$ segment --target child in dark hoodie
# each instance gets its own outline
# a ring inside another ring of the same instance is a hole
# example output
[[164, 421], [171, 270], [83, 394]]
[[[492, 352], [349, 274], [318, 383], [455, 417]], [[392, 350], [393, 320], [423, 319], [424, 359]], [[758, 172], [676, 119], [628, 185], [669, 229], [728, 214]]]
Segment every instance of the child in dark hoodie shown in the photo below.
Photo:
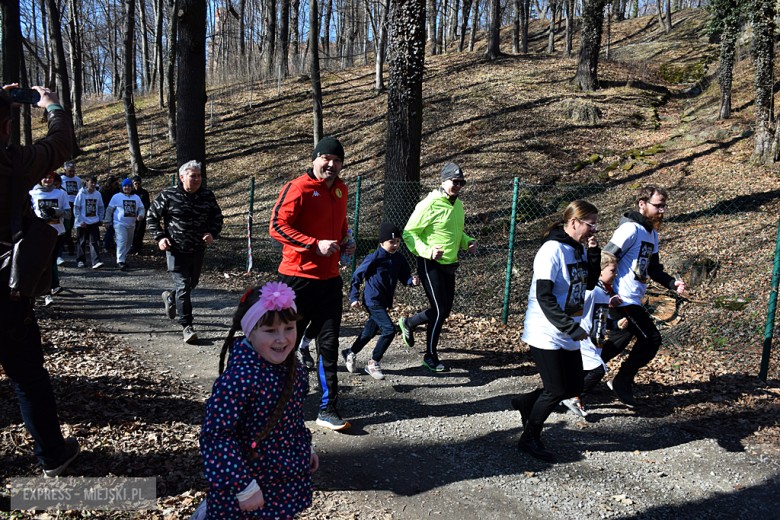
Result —
[[351, 307], [356, 308], [362, 306], [360, 299], [360, 285], [365, 280], [364, 300], [369, 317], [361, 334], [350, 348], [342, 351], [348, 371], [355, 372], [356, 356], [371, 339], [381, 332], [381, 336], [374, 349], [372, 357], [364, 370], [376, 380], [385, 379], [380, 367], [380, 361], [395, 336], [395, 327], [387, 312], [392, 305], [395, 289], [399, 279], [406, 285], [419, 285], [419, 277], [411, 275], [411, 270], [405, 258], [397, 252], [401, 239], [401, 231], [391, 223], [382, 223], [379, 230], [380, 247], [373, 253], [368, 255], [353, 275], [350, 295]]

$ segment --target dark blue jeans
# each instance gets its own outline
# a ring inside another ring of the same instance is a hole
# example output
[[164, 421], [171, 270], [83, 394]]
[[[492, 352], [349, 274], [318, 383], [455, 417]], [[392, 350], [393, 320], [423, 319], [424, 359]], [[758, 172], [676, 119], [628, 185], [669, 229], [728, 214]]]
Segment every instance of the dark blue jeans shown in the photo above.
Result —
[[192, 253], [174, 253], [166, 250], [167, 267], [173, 278], [174, 288], [171, 292], [171, 299], [176, 307], [178, 318], [178, 323], [185, 327], [193, 324], [191, 296], [191, 291], [197, 286], [201, 272], [205, 250]]
[[387, 312], [386, 308], [381, 306], [368, 306], [369, 318], [364, 327], [363, 331], [353, 344], [350, 350], [355, 354], [359, 353], [368, 342], [375, 336], [381, 332], [381, 335], [374, 349], [372, 357], [374, 361], [379, 362], [390, 345], [395, 335], [395, 327]]
[[6, 294], [0, 297], [0, 310], [3, 314], [0, 330], [0, 364], [11, 381], [18, 398], [23, 421], [34, 442], [34, 454], [42, 464], [49, 465], [59, 462], [67, 455], [67, 447], [60, 429], [56, 404], [48, 372], [44, 367], [40, 331], [33, 312], [29, 308], [29, 301], [23, 297], [21, 302], [10, 302]]
[[104, 236], [103, 247], [108, 250], [115, 248], [116, 246], [114, 231], [113, 225], [105, 230]]

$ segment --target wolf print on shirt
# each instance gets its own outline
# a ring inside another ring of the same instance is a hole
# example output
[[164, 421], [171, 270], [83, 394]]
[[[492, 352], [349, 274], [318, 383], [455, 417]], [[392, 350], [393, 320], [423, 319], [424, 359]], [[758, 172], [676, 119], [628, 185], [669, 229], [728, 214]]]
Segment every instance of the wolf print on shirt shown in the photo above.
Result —
[[585, 292], [586, 292], [587, 276], [588, 271], [586, 262], [578, 262], [571, 264], [567, 264], [567, 268], [569, 275], [569, 291], [566, 300], [564, 311], [570, 316], [581, 316], [583, 311]]
[[633, 271], [635, 280], [643, 284], [647, 284], [647, 270], [650, 257], [652, 256], [654, 247], [652, 243], [648, 242], [642, 241], [640, 245], [639, 251]]

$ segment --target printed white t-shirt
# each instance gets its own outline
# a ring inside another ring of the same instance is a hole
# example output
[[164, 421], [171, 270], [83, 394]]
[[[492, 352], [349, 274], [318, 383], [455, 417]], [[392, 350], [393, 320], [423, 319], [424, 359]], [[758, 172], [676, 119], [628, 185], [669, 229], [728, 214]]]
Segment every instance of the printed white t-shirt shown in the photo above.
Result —
[[136, 225], [137, 218], [143, 209], [143, 205], [141, 199], [135, 194], [128, 196], [121, 192], [114, 195], [109, 203], [109, 207], [114, 207], [113, 222], [113, 226], [121, 225], [128, 228]]
[[609, 241], [621, 249], [622, 255], [619, 259], [617, 276], [613, 285], [613, 289], [622, 299], [625, 305], [641, 305], [641, 301], [647, 289], [649, 261], [652, 255], [658, 253], [658, 235], [656, 231], [649, 232], [639, 223], [629, 221], [620, 225]]
[[606, 337], [610, 297], [604, 290], [597, 286], [592, 291], [586, 291], [583, 315], [580, 325], [589, 336], [586, 340], [579, 342], [584, 370], [591, 370], [601, 366], [607, 367], [601, 359], [601, 348], [596, 345], [602, 345]]
[[71, 178], [66, 175], [61, 175], [62, 186], [62, 190], [66, 192], [68, 200], [71, 204], [75, 202], [75, 199], [82, 187], [82, 183], [81, 179], [77, 175]]
[[534, 270], [524, 323], [523, 341], [536, 348], [547, 350], [555, 350], [560, 349], [577, 350], [581, 345], [559, 330], [548, 320], [538, 302], [536, 294], [536, 280], [553, 280], [553, 293], [560, 308], [576, 322], [580, 322], [582, 316], [588, 273], [587, 251], [582, 246], [579, 260], [572, 246], [551, 239], [541, 246], [534, 260]]
[[55, 229], [56, 229], [59, 236], [65, 232], [64, 219], [61, 217], [49, 217], [47, 213], [43, 211], [43, 208], [51, 207], [57, 209], [68, 209], [69, 205], [66, 193], [64, 191], [55, 188], [48, 192], [36, 189], [29, 191], [32, 201], [32, 206], [36, 215], [41, 218]]
[[94, 224], [102, 220], [103, 216], [100, 210], [102, 209], [102, 196], [96, 189], [91, 195], [86, 189], [82, 189], [77, 196], [74, 206], [74, 217], [76, 225], [80, 225], [81, 223]]

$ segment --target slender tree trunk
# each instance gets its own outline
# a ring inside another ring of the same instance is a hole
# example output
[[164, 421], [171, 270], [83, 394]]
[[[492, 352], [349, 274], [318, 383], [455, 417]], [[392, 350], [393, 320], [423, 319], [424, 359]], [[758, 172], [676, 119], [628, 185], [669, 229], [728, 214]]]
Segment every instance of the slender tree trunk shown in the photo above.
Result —
[[672, 17], [671, 0], [667, 0], [666, 3], [666, 32], [667, 34], [671, 32], [673, 26], [672, 25]]
[[639, 0], [632, 0], [632, 8], [631, 17], [636, 19], [639, 15]]
[[[22, 37], [20, 25], [20, 9], [19, 0], [8, 0], [0, 4], [0, 12], [2, 16], [2, 78], [3, 84], [17, 83], [20, 75], [20, 60], [23, 56], [22, 45]], [[9, 144], [21, 145], [20, 122], [20, 112], [19, 108], [13, 108]]]
[[[28, 104], [23, 105], [21, 110], [22, 134], [22, 145], [27, 146], [33, 144], [32, 135], [31, 106]], [[20, 84], [22, 88], [30, 88], [30, 84], [25, 61], [22, 55], [20, 55], [21, 59], [20, 60]]]
[[177, 111], [176, 106], [175, 77], [177, 57], [178, 19], [178, 15], [179, 7], [178, 0], [169, 0], [169, 18], [167, 39], [168, 47], [168, 53], [166, 65], [166, 84], [168, 109], [167, 114], [168, 136], [168, 142], [172, 145], [176, 143], [176, 115]]
[[333, 0], [328, 0], [327, 8], [325, 12], [323, 24], [322, 28], [323, 34], [323, 50], [327, 57], [330, 58], [330, 28], [332, 16], [333, 4]]
[[468, 51], [473, 52], [475, 46], [476, 36], [476, 32], [478, 27], [479, 13], [479, 8], [480, 0], [473, 0], [472, 2], [471, 25], [471, 29], [469, 39]]
[[718, 71], [718, 81], [721, 93], [719, 115], [718, 119], [722, 120], [730, 118], [731, 112], [731, 98], [733, 74], [733, 67], [735, 60], [736, 43], [739, 32], [739, 9], [738, 0], [728, 0], [728, 2], [723, 2], [724, 10], [722, 18], [723, 26], [721, 37], [720, 52], [720, 61]]
[[292, 0], [291, 5], [291, 32], [292, 54], [297, 57], [300, 52], [299, 38], [300, 38], [298, 27], [298, 20], [300, 5], [300, 0]]
[[664, 21], [663, 12], [663, 3], [662, 5], [663, 0], [658, 0], [656, 1], [657, 7], [657, 15], [659, 23], [660, 28], [665, 32], [668, 32]]
[[238, 41], [240, 65], [243, 69], [247, 66], [246, 57], [246, 0], [239, 0], [239, 28]]
[[566, 13], [565, 44], [565, 57], [570, 59], [573, 46], [574, 16], [574, 0], [565, 0]]
[[205, 109], [207, 100], [206, 89], [206, 0], [180, 0], [179, 9], [177, 53], [178, 71], [176, 86], [176, 113], [177, 129], [176, 133], [177, 167], [191, 160], [202, 162], [204, 170], [200, 173], [205, 177]]
[[140, 14], [139, 23], [140, 23], [139, 30], [141, 37], [142, 62], [141, 66], [143, 89], [143, 93], [148, 92], [151, 88], [151, 80], [150, 65], [151, 61], [149, 57], [150, 50], [149, 47], [147, 26], [145, 0], [138, 0], [137, 6]]
[[390, 25], [393, 29], [388, 51], [389, 76], [388, 80], [387, 139], [386, 150], [384, 207], [393, 209], [385, 212], [383, 219], [400, 227], [404, 226], [419, 199], [420, 162], [423, 114], [422, 86], [424, 70], [425, 44], [425, 0], [394, 0], [391, 5]]
[[521, 0], [512, 0], [513, 9], [512, 12], [512, 54], [520, 54], [520, 8]]
[[521, 28], [520, 26], [521, 38], [521, 51], [524, 53], [528, 53], [528, 47], [529, 37], [528, 39], [529, 29], [531, 0], [521, 0], [520, 20]]
[[489, 0], [490, 9], [487, 46], [485, 54], [485, 58], [491, 60], [495, 59], [501, 55], [500, 46], [500, 0]]
[[317, 0], [309, 0], [309, 40], [310, 62], [310, 72], [312, 88], [313, 116], [313, 141], [315, 146], [324, 135], [323, 124], [322, 97], [317, 36], [319, 32], [317, 25], [318, 16], [317, 15], [318, 9]]
[[550, 12], [551, 12], [549, 28], [548, 33], [548, 44], [547, 53], [551, 54], [555, 52], [555, 45], [554, 41], [555, 35], [555, 14], [557, 7], [556, 0], [550, 0]]
[[158, 100], [160, 109], [164, 108], [164, 88], [163, 43], [163, 28], [164, 6], [164, 0], [157, 0], [157, 12], [155, 36], [155, 76], [159, 85], [158, 92]]
[[70, 53], [71, 71], [73, 78], [70, 95], [72, 100], [74, 129], [77, 131], [81, 129], [83, 125], [82, 104], [83, 84], [82, 86], [83, 72], [82, 58], [83, 54], [81, 42], [81, 24], [77, 14], [80, 12], [80, 6], [78, 0], [70, 0], [70, 10], [69, 23], [71, 46]]
[[608, 1], [607, 6], [606, 29], [606, 42], [605, 59], [608, 60], [610, 59], [611, 35], [611, 27], [613, 12], [614, 3], [609, 3]]
[[431, 56], [438, 55], [437, 24], [437, 7], [436, 0], [427, 0], [427, 39], [429, 43]]
[[385, 60], [386, 49], [388, 44], [388, 15], [390, 7], [390, 0], [383, 0], [379, 5], [379, 23], [377, 28], [378, 38], [375, 39], [375, 49], [376, 81], [375, 86], [377, 94], [386, 91], [385, 87], [383, 73], [383, 67]]
[[446, 54], [447, 50], [446, 33], [446, 28], [447, 24], [446, 19], [446, 15], [448, 8], [448, 0], [440, 0], [441, 12], [441, 19], [438, 26], [438, 36], [439, 54]]
[[[55, 0], [47, 0], [47, 9], [49, 13], [49, 26], [50, 40], [54, 45], [53, 60], [59, 95], [62, 106], [72, 117], [72, 106], [70, 96], [70, 83], [67, 68], [62, 35], [60, 27], [61, 21], [61, 15]], [[81, 153], [76, 136], [74, 131], [72, 146], [72, 156], [75, 157]]]
[[281, 68], [282, 77], [287, 77], [289, 73], [288, 63], [289, 57], [289, 42], [290, 8], [290, 0], [281, 0], [280, 11], [279, 42], [278, 48], [280, 52]]
[[124, 63], [124, 81], [123, 98], [132, 172], [135, 175], [145, 176], [146, 171], [141, 152], [133, 97], [134, 51], [134, 43], [135, 0], [123, 0], [125, 20], [123, 39]]
[[755, 148], [750, 161], [755, 164], [772, 165], [775, 159], [773, 152], [772, 104], [773, 92], [774, 37], [775, 23], [775, 0], [755, 0], [753, 10], [753, 45], [752, 52], [754, 60], [755, 76], [755, 109], [756, 121]]
[[267, 0], [268, 3], [266, 11], [265, 30], [265, 41], [264, 45], [265, 49], [265, 68], [264, 72], [266, 78], [272, 78], [274, 75], [273, 65], [274, 65], [276, 33], [276, 19], [277, 15], [276, 0]]
[[[465, 40], [468, 23], [469, 16], [472, 4], [472, 1], [479, 1], [477, 0], [463, 0], [462, 9], [462, 17], [461, 28], [459, 38], [458, 48], [458, 52], [463, 52], [465, 44]], [[472, 30], [473, 33], [473, 27]]]
[[578, 66], [574, 82], [582, 91], [595, 91], [598, 87], [598, 61], [601, 43], [604, 15], [604, 8], [605, 0], [583, 0], [583, 11], [580, 46], [578, 60]]

